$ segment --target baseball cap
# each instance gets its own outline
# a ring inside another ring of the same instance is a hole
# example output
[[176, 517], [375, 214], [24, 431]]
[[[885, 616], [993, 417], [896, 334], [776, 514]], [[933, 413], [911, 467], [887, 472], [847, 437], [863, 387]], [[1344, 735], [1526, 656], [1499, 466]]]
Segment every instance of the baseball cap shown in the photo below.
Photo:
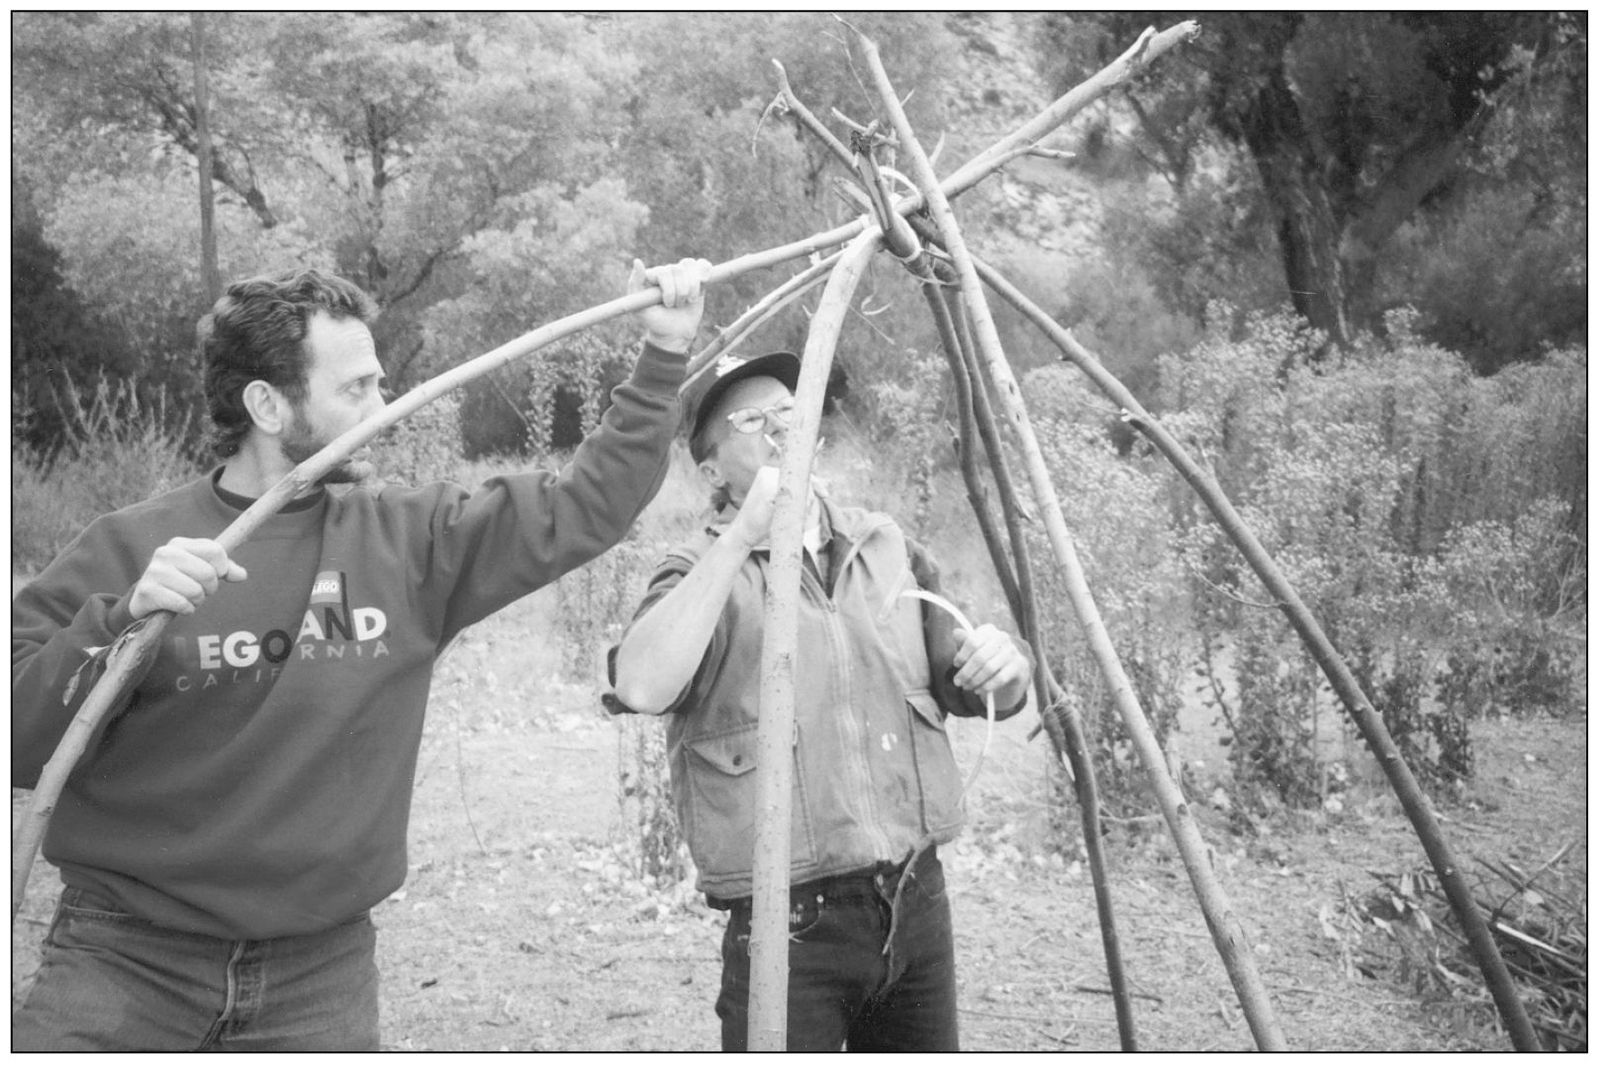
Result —
[[736, 382], [756, 376], [769, 376], [781, 382], [790, 390], [796, 390], [801, 364], [799, 356], [787, 351], [779, 351], [756, 357], [746, 357], [727, 353], [684, 385], [683, 394], [687, 401], [683, 411], [688, 415], [687, 436], [695, 457], [699, 459], [699, 435], [710, 414], [726, 390]]

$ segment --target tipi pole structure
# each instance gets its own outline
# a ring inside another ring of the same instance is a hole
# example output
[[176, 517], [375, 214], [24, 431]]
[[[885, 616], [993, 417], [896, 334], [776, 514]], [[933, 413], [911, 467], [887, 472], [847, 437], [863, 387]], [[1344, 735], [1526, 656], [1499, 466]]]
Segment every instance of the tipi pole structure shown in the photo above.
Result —
[[[956, 391], [960, 427], [955, 436], [954, 445], [964, 486], [987, 551], [1014, 621], [1026, 637], [1026, 620], [1016, 568], [994, 523], [976, 455], [978, 442], [977, 417], [973, 400], [973, 387], [960, 351], [960, 344], [940, 287], [937, 283], [923, 282], [922, 289], [936, 318], [942, 348], [949, 362]], [[1004, 494], [1002, 490], [1000, 496], [1003, 507]]]
[[705, 347], [689, 359], [685, 382], [692, 382], [707, 365], [740, 343], [754, 331], [813, 287], [824, 283], [832, 268], [841, 256], [840, 251], [821, 258], [804, 271], [791, 278], [757, 301]]
[[1033, 323], [1121, 409], [1122, 419], [1146, 436], [1194, 489], [1275, 600], [1330, 683], [1383, 769], [1439, 878], [1480, 967], [1497, 1008], [1517, 1050], [1540, 1051], [1540, 1044], [1505, 962], [1435, 818], [1433, 808], [1408, 767], [1380, 717], [1313, 614], [1206, 468], [1202, 467], [1108, 370], [1067, 331], [996, 271], [974, 262], [980, 274], [999, 295]]
[[875, 43], [863, 35], [857, 35], [860, 49], [914, 171], [914, 177], [954, 261], [973, 326], [996, 389], [1021, 443], [1042, 517], [1083, 630], [1165, 814], [1208, 924], [1257, 1044], [1264, 1050], [1283, 1050], [1286, 1046], [1242, 931], [1211, 868], [1205, 844], [1171, 775], [1095, 606], [1017, 386], [1005, 358], [984, 295], [945, 194], [902, 109], [901, 103], [881, 64]]
[[1137, 1041], [1125, 969], [1123, 965], [1101, 833], [1098, 781], [1079, 715], [1071, 700], [1051, 674], [1037, 607], [1036, 585], [1022, 521], [1023, 515], [981, 375], [974, 339], [963, 304], [951, 290], [952, 319], [965, 328], [959, 334], [965, 371], [972, 383], [977, 421], [1001, 497], [1002, 511], [1018, 566], [1023, 631], [1036, 655], [1035, 687], [1042, 718], [1054, 748], [1068, 765], [1078, 801], [1082, 828], [1122, 1050], [1137, 1051]]
[[809, 495], [809, 479], [833, 354], [854, 290], [882, 238], [879, 231], [868, 229], [852, 242], [834, 267], [811, 325], [795, 395], [795, 415], [789, 428], [772, 519], [762, 648], [758, 745], [747, 1046], [750, 1052], [786, 1050], [789, 934], [787, 924], [789, 891], [795, 698], [794, 685], [799, 603], [802, 580], [802, 536]]
[[[956, 446], [967, 494], [1012, 615], [1035, 655], [1034, 688], [1055, 752], [1071, 777], [1078, 795], [1120, 1040], [1125, 1052], [1137, 1049], [1129, 996], [1107, 878], [1098, 821], [1099, 806], [1095, 772], [1085, 746], [1077, 715], [1051, 676], [1038, 622], [1031, 557], [1021, 523], [1022, 513], [1003, 453], [976, 356], [974, 341], [963, 304], [954, 299], [953, 269], [927, 254], [913, 225], [892, 209], [890, 195], [868, 147], [864, 154], [850, 154], [833, 140], [831, 146], [864, 183], [863, 197], [883, 228], [885, 249], [921, 281], [921, 290], [932, 311], [957, 392], [961, 428]], [[1008, 558], [990, 514], [976, 459], [976, 444], [981, 434], [999, 494], [1012, 551]], [[787, 104], [811, 130], [819, 129], [807, 109], [787, 92]]]
[[[973, 509], [1019, 629], [1034, 653], [1035, 696], [1054, 751], [1067, 766], [1077, 798], [1121, 1046], [1124, 1051], [1137, 1051], [1137, 1040], [1100, 831], [1097, 780], [1076, 713], [1064, 699], [1060, 686], [1051, 677], [1039, 623], [1032, 567], [1021, 525], [1020, 509], [980, 377], [969, 335], [956, 329], [965, 326], [964, 309], [950, 307], [948, 296], [938, 282], [924, 282], [923, 289], [933, 310], [956, 385], [961, 424], [960, 465]], [[1007, 559], [981, 491], [973, 440], [980, 436], [992, 468], [1015, 559]]]

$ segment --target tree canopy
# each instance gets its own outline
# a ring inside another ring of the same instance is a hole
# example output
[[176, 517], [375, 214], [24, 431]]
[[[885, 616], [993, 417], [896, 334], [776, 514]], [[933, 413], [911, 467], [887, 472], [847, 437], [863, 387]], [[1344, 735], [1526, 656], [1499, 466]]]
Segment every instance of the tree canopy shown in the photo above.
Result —
[[[839, 25], [820, 12], [819, 13], [217, 12], [204, 19], [217, 261], [225, 279], [291, 266], [323, 266], [353, 278], [378, 298], [377, 345], [397, 387], [618, 292], [633, 255], [651, 263], [690, 254], [718, 261], [815, 233], [857, 213], [835, 194], [828, 151], [768, 108], [779, 64], [817, 115], [869, 121], [880, 111]], [[1376, 13], [1203, 14], [1204, 36], [1157, 66], [1126, 97], [1129, 148], [1167, 176], [1176, 197], [1166, 213], [1147, 220], [1120, 189], [1102, 195], [1112, 248], [1132, 248], [1145, 277], [1103, 280], [1113, 304], [1137, 285], [1172, 302], [1166, 332], [1138, 305], [1112, 322], [1174, 342], [1220, 298], [1252, 309], [1274, 295], [1341, 340], [1370, 327], [1389, 306], [1414, 304], [1446, 343], [1487, 369], [1584, 336], [1584, 15]], [[133, 375], [180, 392], [194, 383], [193, 328], [201, 309], [198, 135], [192, 21], [187, 13], [36, 12], [13, 15], [13, 391], [35, 406], [44, 384]], [[987, 42], [985, 18], [856, 12], [853, 22], [876, 40], [918, 130], [958, 152], [1003, 130], [971, 131], [952, 121], [951, 102], [998, 97], [962, 60], [985, 55], [984, 71], [1022, 65]], [[534, 394], [567, 380], [582, 394], [608, 385], [594, 339], [541, 359], [585, 374], [512, 367], [473, 387], [473, 450], [514, 449], [528, 438]], [[867, 281], [874, 295], [849, 325], [839, 353], [852, 373], [888, 377], [933, 335], [918, 303], [884, 300], [899, 272], [883, 264]], [[1044, 15], [1042, 42], [1064, 85], [1139, 34], [1142, 14]], [[709, 323], [726, 324], [783, 277], [776, 271], [739, 279], [711, 296]], [[768, 325], [757, 345], [802, 345], [808, 314], [799, 310]], [[991, 222], [1002, 204], [997, 186], [967, 195]], [[1047, 102], [1055, 85], [1032, 88], [1034, 109]]]
[[[1223, 150], [1250, 163], [1258, 181], [1261, 207], [1276, 241], [1289, 304], [1306, 320], [1342, 344], [1379, 322], [1386, 307], [1411, 302], [1434, 316], [1443, 341], [1460, 345], [1490, 367], [1521, 356], [1538, 356], [1540, 344], [1584, 338], [1584, 291], [1579, 236], [1585, 205], [1585, 14], [1524, 11], [1379, 12], [1212, 12], [1198, 16], [1204, 31], [1178, 63], [1156, 65], [1123, 94], [1138, 149], [1184, 194], [1192, 183], [1220, 184], [1234, 172]], [[1055, 17], [1045, 51], [1061, 82], [1070, 86], [1124, 47], [1155, 17], [1152, 12]], [[1505, 248], [1522, 271], [1485, 272], [1511, 292], [1456, 309], [1444, 298], [1445, 270], [1434, 262], [1449, 245], [1489, 261]], [[1518, 335], [1478, 316], [1476, 305], [1530, 313], [1530, 331]], [[1542, 317], [1533, 306], [1544, 289], [1554, 292]], [[1407, 264], [1427, 272], [1414, 284]]]
[[[318, 264], [348, 275], [376, 296], [382, 312], [375, 334], [393, 381], [404, 384], [619, 291], [632, 255], [654, 262], [691, 253], [717, 260], [801, 236], [845, 216], [820, 181], [823, 153], [783, 123], [760, 121], [776, 84], [771, 60], [782, 60], [818, 107], [862, 111], [865, 102], [829, 20], [814, 14], [312, 13], [243, 12], [208, 15], [206, 30], [221, 272], [231, 278], [276, 266]], [[189, 19], [185, 14], [33, 12], [13, 19], [15, 194], [42, 222], [37, 233], [60, 254], [63, 280], [85, 303], [127, 330], [129, 347], [149, 368], [184, 365], [197, 315], [196, 112]], [[860, 22], [890, 45], [890, 64], [905, 85], [922, 90], [916, 112], [931, 120], [942, 35], [937, 20], [865, 15]], [[722, 289], [710, 313], [727, 321], [773, 283], [756, 277]], [[508, 419], [525, 389], [517, 368], [485, 386]], [[104, 363], [86, 351], [77, 370], [91, 374]]]

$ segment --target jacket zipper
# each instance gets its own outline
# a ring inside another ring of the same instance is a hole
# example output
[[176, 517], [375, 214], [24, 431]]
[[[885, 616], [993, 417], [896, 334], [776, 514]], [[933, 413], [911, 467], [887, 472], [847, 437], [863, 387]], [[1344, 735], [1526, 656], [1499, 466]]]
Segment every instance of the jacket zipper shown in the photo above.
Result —
[[[845, 757], [851, 767], [857, 790], [853, 795], [858, 801], [862, 814], [862, 823], [878, 857], [891, 860], [892, 848], [891, 839], [883, 827], [866, 752], [869, 746], [869, 727], [861, 723], [852, 683], [847, 679], [846, 668], [851, 662], [850, 653], [836, 602], [828, 596], [818, 580], [806, 572], [805, 587], [811, 598], [825, 609], [824, 624], [835, 655], [833, 685], [837, 700], [836, 707], [844, 712], [840, 731], [846, 730], [844, 742]], [[871, 534], [872, 529], [862, 535], [852, 544], [835, 571], [834, 591], [840, 590], [844, 571]]]

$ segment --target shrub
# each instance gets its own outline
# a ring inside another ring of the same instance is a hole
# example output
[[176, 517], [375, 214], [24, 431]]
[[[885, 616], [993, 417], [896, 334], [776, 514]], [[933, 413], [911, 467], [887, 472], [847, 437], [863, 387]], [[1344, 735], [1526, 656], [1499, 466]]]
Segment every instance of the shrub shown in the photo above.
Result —
[[[1309, 337], [1287, 318], [1253, 318], [1237, 334], [1220, 311], [1207, 341], [1185, 356], [1164, 361], [1162, 396], [1179, 408], [1166, 423], [1215, 467], [1220, 483], [1345, 657], [1417, 775], [1433, 784], [1454, 786], [1474, 770], [1466, 719], [1495, 705], [1560, 707], [1572, 694], [1574, 641], [1584, 584], [1584, 559], [1574, 527], [1583, 511], [1584, 357], [1569, 351], [1480, 381], [1456, 357], [1416, 336], [1410, 311], [1392, 317], [1387, 335], [1313, 365]], [[1260, 597], [1232, 547], [1192, 500], [1179, 503], [1194, 585], [1195, 617], [1207, 650], [1232, 642], [1238, 708], [1218, 689], [1218, 704], [1231, 733], [1230, 762], [1243, 782], [1268, 786], [1287, 803], [1307, 803], [1322, 767], [1313, 753], [1313, 704], [1332, 702], [1276, 608], [1253, 609]]]
[[1460, 593], [1449, 616], [1448, 641], [1451, 651], [1436, 681], [1442, 707], [1471, 716], [1485, 716], [1499, 710], [1519, 714], [1538, 712], [1565, 714], [1579, 706], [1576, 694], [1579, 661], [1584, 649], [1584, 578], [1574, 575], [1578, 560], [1574, 536], [1563, 528], [1568, 506], [1559, 499], [1543, 499], [1527, 514], [1510, 524], [1480, 521], [1454, 531], [1440, 563], [1450, 589]]
[[197, 476], [204, 467], [186, 445], [189, 417], [172, 413], [164, 391], [144, 400], [131, 381], [99, 380], [92, 391], [67, 390], [62, 393], [63, 446], [49, 459], [19, 442], [14, 432], [12, 446], [12, 570], [28, 575], [42, 568], [93, 519], [165, 491]]
[[670, 787], [669, 768], [662, 719], [633, 716], [614, 719], [617, 736], [617, 805], [629, 842], [633, 865], [641, 876], [652, 877], [660, 886], [677, 884], [686, 878], [690, 864], [683, 844]]
[[449, 394], [426, 405], [393, 427], [384, 437], [381, 467], [384, 478], [407, 486], [414, 486], [458, 477], [464, 461], [460, 428], [460, 395]]
[[[1073, 536], [1074, 549], [1129, 682], [1157, 740], [1163, 747], [1177, 728], [1184, 676], [1189, 667], [1184, 573], [1169, 527], [1169, 478], [1156, 459], [1124, 460], [1104, 433], [1106, 411], [1064, 366], [1034, 372], [1028, 390], [1036, 434]], [[1038, 525], [1031, 525], [1042, 632], [1053, 671], [1083, 713], [1084, 728], [1104, 797], [1114, 811], [1125, 811], [1148, 797], [1148, 783], [1109, 688], [1089, 650], [1070, 602], [1062, 596], [1061, 569]], [[1027, 481], [1018, 481], [1019, 494], [1030, 498]]]

